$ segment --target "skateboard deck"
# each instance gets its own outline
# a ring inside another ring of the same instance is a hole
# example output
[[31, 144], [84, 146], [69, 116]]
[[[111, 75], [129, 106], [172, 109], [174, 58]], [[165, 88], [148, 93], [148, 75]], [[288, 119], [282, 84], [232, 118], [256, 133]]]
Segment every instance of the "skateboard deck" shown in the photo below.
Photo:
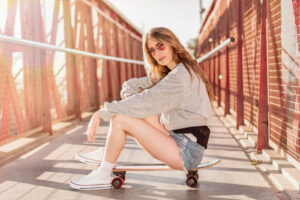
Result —
[[[121, 188], [125, 180], [125, 177], [126, 171], [162, 171], [175, 170], [163, 164], [117, 164], [113, 170], [113, 174], [117, 176], [112, 180], [112, 186], [117, 189]], [[199, 164], [196, 168], [189, 169], [186, 180], [186, 184], [191, 187], [195, 187], [197, 184], [198, 178], [199, 178], [198, 174], [198, 170], [209, 168], [221, 162], [220, 158], [212, 161]]]
[[[163, 164], [117, 164], [113, 171], [162, 171], [175, 170]], [[222, 160], [218, 159], [217, 159], [210, 162], [207, 162], [199, 164], [196, 168], [190, 169], [191, 170], [199, 170], [211, 167], [217, 164]]]

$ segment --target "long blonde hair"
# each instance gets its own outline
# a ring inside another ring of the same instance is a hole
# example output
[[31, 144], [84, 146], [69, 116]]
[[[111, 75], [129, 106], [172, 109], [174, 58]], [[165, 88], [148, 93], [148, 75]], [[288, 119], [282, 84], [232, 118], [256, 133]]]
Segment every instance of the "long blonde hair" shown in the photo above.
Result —
[[213, 101], [214, 97], [211, 85], [209, 81], [202, 70], [197, 64], [197, 62], [191, 55], [183, 46], [173, 32], [166, 28], [162, 27], [158, 27], [156, 28], [152, 28], [147, 34], [144, 39], [144, 50], [145, 56], [150, 65], [150, 71], [154, 84], [155, 84], [165, 77], [170, 71], [170, 70], [167, 66], [163, 66], [158, 63], [151, 55], [148, 48], [147, 43], [149, 39], [154, 39], [158, 41], [166, 43], [172, 48], [173, 52], [173, 57], [172, 57], [176, 64], [183, 63], [189, 73], [191, 77], [191, 82], [193, 79], [192, 70], [199, 80], [201, 79], [205, 85], [211, 102]]

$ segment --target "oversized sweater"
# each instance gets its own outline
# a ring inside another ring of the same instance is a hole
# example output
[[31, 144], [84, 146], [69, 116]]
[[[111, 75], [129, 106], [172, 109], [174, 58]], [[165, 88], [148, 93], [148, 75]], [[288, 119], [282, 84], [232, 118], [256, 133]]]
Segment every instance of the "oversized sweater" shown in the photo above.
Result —
[[[167, 130], [171, 130], [188, 127], [197, 126], [205, 126], [207, 123], [207, 119], [213, 114], [212, 109], [206, 89], [205, 85], [200, 79], [200, 85], [198, 79], [194, 73], [192, 83], [190, 74], [182, 63], [179, 63], [172, 71], [153, 87], [149, 89], [145, 89], [142, 93], [137, 93], [137, 88], [139, 87], [146, 88], [152, 84], [151, 77], [146, 77], [129, 81], [125, 84], [123, 84], [123, 88], [128, 88], [127, 92], [121, 92], [121, 96], [122, 98], [128, 94], [133, 94], [133, 95], [119, 101], [114, 100], [111, 103], [105, 102], [103, 108], [99, 111], [101, 118], [105, 121], [109, 121], [112, 117], [118, 113], [137, 118], [144, 118], [151, 115], [160, 114], [160, 122]], [[138, 82], [142, 83], [139, 86]], [[128, 85], [132, 84], [131, 87]]]
[[149, 76], [145, 76], [147, 77], [136, 78], [132, 78], [128, 80], [122, 84], [122, 89], [120, 93], [121, 98], [124, 99], [127, 97], [138, 93], [138, 88], [141, 88], [146, 89], [152, 86], [152, 78]]

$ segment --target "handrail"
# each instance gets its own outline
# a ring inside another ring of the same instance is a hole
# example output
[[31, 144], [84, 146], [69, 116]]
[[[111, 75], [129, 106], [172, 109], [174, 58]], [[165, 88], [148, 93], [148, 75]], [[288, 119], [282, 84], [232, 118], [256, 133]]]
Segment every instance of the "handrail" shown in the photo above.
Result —
[[92, 57], [92, 58], [109, 60], [122, 62], [136, 64], [140, 65], [144, 65], [144, 61], [135, 60], [122, 58], [115, 57], [92, 53], [74, 49], [61, 47], [44, 43], [28, 40], [13, 37], [0, 34], [0, 41], [4, 42], [9, 43], [26, 46], [33, 47], [55, 51], [57, 51], [74, 54], [84, 56]]
[[218, 52], [225, 47], [233, 43], [235, 39], [233, 37], [229, 37], [229, 38], [224, 41], [224, 42], [219, 45], [203, 56], [197, 59], [197, 63], [200, 63], [207, 59], [213, 55]]

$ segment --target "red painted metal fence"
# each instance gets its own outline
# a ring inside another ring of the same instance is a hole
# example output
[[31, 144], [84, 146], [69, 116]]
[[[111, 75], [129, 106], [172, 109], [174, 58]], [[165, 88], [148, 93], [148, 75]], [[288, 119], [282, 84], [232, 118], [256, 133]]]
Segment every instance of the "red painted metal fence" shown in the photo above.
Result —
[[[229, 37], [236, 37], [236, 43], [200, 64], [208, 75], [215, 89], [220, 88], [220, 92], [215, 93], [217, 102], [223, 106], [226, 114], [232, 113], [236, 115], [237, 129], [241, 124], [246, 124], [258, 134], [258, 152], [269, 145], [286, 156], [300, 162], [300, 94], [299, 62], [300, 54], [300, 5], [299, 0], [288, 0], [284, 1], [276, 0], [214, 0], [199, 34], [198, 42], [198, 53], [199, 57], [212, 49], [217, 44]], [[216, 82], [221, 74], [223, 78]], [[217, 57], [220, 63], [214, 62]]]
[[[52, 133], [52, 124], [57, 122], [76, 118], [81, 119], [82, 112], [98, 109], [103, 102], [121, 98], [119, 94], [122, 83], [132, 77], [138, 77], [145, 76], [144, 67], [140, 65], [113, 61], [96, 59], [84, 56], [77, 56], [70, 54], [5, 43], [0, 43], [0, 144], [42, 130]], [[0, 4], [0, 34], [79, 50], [113, 56], [138, 60], [143, 60], [141, 40], [141, 34], [113, 8], [106, 3], [100, 1], [74, 0], [30, 0], [26, 1], [10, 0], [2, 0]]]

